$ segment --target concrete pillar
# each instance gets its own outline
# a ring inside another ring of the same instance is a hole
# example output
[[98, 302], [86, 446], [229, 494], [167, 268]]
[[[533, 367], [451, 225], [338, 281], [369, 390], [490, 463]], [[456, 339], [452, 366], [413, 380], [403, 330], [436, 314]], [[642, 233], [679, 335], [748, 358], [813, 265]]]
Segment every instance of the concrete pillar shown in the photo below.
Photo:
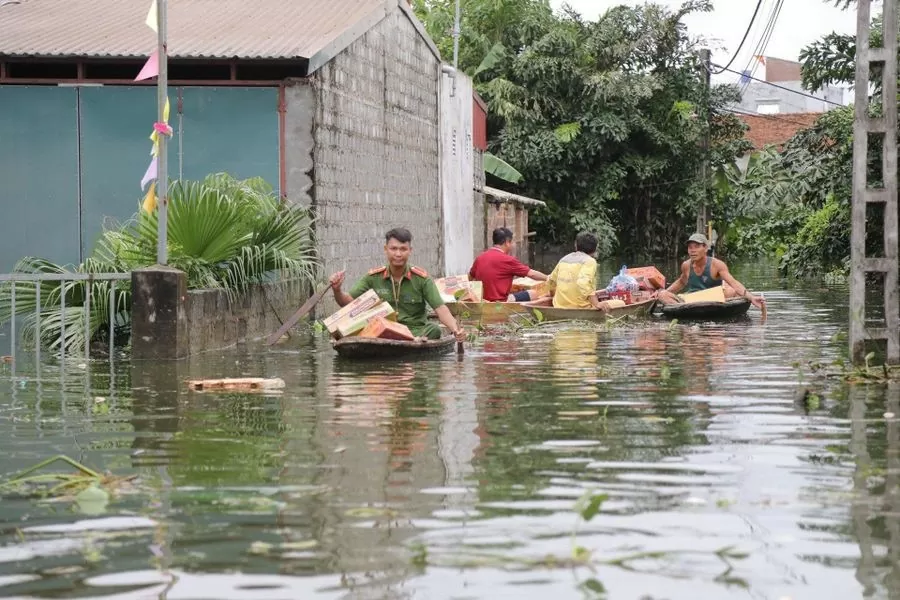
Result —
[[188, 300], [186, 274], [179, 270], [166, 266], [157, 265], [132, 272], [132, 358], [136, 360], [147, 359], [159, 359], [166, 360], [186, 358], [190, 349], [190, 343], [187, 325], [187, 304]]

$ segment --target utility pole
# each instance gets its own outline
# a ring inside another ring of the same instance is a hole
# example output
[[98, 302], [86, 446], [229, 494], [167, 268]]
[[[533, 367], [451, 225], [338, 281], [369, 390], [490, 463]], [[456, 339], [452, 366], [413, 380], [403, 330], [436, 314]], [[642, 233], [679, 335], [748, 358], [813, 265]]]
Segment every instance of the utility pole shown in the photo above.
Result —
[[704, 98], [702, 110], [703, 114], [703, 130], [701, 140], [701, 153], [700, 178], [702, 186], [702, 198], [698, 212], [695, 232], [706, 233], [708, 217], [707, 210], [709, 199], [709, 142], [710, 112], [709, 95], [711, 87], [711, 51], [704, 47], [700, 52], [701, 81], [703, 82]]
[[[161, 265], [167, 265], [167, 216], [168, 194], [167, 136], [160, 133], [158, 137], [158, 161], [157, 184], [158, 206], [158, 229], [157, 262]], [[167, 0], [157, 0], [158, 52], [158, 76], [157, 85], [158, 107], [158, 122], [165, 122], [165, 109], [167, 98], [168, 77], [167, 72]]]
[[457, 83], [458, 57], [459, 51], [459, 44], [461, 29], [461, 11], [460, 0], [456, 0], [455, 5], [455, 15], [454, 26], [452, 31], [453, 43], [453, 67], [454, 71], [452, 77], [453, 79], [451, 91], [451, 97], [455, 97], [456, 93]]
[[[849, 343], [852, 360], [857, 363], [863, 362], [866, 354], [866, 341], [886, 342], [886, 363], [900, 364], [900, 282], [898, 275], [897, 88], [898, 0], [883, 0], [883, 47], [870, 47], [871, 0], [857, 0], [857, 36], [853, 148], [853, 165]], [[882, 273], [884, 286], [884, 326], [866, 326], [866, 276], [870, 273]], [[869, 204], [883, 205], [883, 252], [880, 257], [866, 257], [867, 209]], [[883, 136], [882, 178], [883, 188], [869, 187], [867, 178], [868, 147], [871, 134]], [[882, 117], [870, 117], [868, 109], [869, 103], [870, 73], [873, 64], [882, 68]]]

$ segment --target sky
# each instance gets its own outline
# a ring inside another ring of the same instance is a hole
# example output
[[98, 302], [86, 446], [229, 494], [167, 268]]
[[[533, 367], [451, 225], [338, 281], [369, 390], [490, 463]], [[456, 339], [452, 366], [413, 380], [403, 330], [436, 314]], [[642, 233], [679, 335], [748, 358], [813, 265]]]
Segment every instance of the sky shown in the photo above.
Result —
[[[856, 31], [856, 10], [840, 11], [829, 0], [785, 0], [764, 55], [789, 60], [797, 60], [802, 47], [833, 31], [852, 34]], [[757, 3], [753, 0], [713, 0], [714, 11], [707, 13], [696, 13], [684, 18], [691, 35], [706, 38], [712, 53], [712, 62], [721, 65], [727, 64], [746, 31]], [[762, 5], [745, 44], [730, 68], [739, 72], [747, 68], [777, 0], [762, 0]], [[638, 5], [645, 2], [631, 0], [551, 0], [551, 5], [558, 10], [565, 2], [586, 18], [595, 19], [612, 6], [623, 4]], [[725, 73], [713, 77], [716, 83], [738, 82], [740, 75]], [[674, 10], [682, 5], [682, 0], [654, 0]], [[880, 2], [873, 2], [872, 13], [880, 12]], [[757, 70], [756, 77], [765, 73]]]

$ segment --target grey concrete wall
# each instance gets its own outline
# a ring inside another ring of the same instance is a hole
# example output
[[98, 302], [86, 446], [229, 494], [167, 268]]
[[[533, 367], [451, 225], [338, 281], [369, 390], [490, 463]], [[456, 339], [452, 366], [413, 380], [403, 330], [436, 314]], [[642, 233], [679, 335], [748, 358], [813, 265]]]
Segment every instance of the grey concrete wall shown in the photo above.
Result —
[[[349, 285], [370, 268], [383, 263], [384, 232], [395, 226], [408, 226], [414, 237], [412, 262], [439, 276], [442, 222], [439, 189], [439, 132], [438, 109], [439, 61], [404, 12], [399, 7], [314, 75], [317, 98], [315, 130], [315, 205], [318, 213], [317, 238], [326, 274], [347, 267]], [[317, 314], [326, 314], [335, 307], [330, 299]]]
[[[781, 81], [777, 84], [780, 88], [761, 82], [751, 81], [743, 92], [739, 108], [752, 113], [763, 112], [759, 104], [778, 104], [778, 114], [813, 112], [825, 112], [836, 108], [832, 103], [844, 104], [844, 88], [829, 86], [813, 94], [803, 89], [801, 82], [797, 81]], [[809, 98], [801, 94], [813, 95], [826, 101]]]
[[286, 173], [286, 193], [289, 201], [307, 207], [313, 204], [314, 162], [314, 140], [313, 129], [316, 106], [315, 91], [307, 80], [288, 80], [285, 84], [285, 154], [284, 158]]
[[249, 293], [231, 303], [223, 290], [194, 290], [188, 292], [188, 314], [187, 325], [190, 354], [226, 348], [241, 342], [247, 342], [261, 339], [276, 331], [301, 305], [308, 295], [298, 284], [286, 285], [255, 285]]
[[474, 188], [473, 192], [474, 210], [473, 234], [474, 254], [476, 257], [489, 246], [487, 227], [488, 214], [485, 199], [484, 188], [486, 183], [483, 162], [483, 153], [479, 148], [474, 148], [473, 154], [474, 172]]

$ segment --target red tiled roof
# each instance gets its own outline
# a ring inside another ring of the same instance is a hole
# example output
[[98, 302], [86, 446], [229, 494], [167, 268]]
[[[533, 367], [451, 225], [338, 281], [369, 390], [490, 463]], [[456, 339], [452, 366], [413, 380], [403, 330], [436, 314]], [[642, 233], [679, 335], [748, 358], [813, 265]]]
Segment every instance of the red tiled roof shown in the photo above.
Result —
[[749, 130], [745, 132], [745, 136], [753, 145], [754, 150], [758, 150], [770, 145], [781, 146], [800, 130], [810, 128], [823, 113], [790, 113], [786, 114], [760, 115], [739, 115], [737, 116], [749, 126]]

